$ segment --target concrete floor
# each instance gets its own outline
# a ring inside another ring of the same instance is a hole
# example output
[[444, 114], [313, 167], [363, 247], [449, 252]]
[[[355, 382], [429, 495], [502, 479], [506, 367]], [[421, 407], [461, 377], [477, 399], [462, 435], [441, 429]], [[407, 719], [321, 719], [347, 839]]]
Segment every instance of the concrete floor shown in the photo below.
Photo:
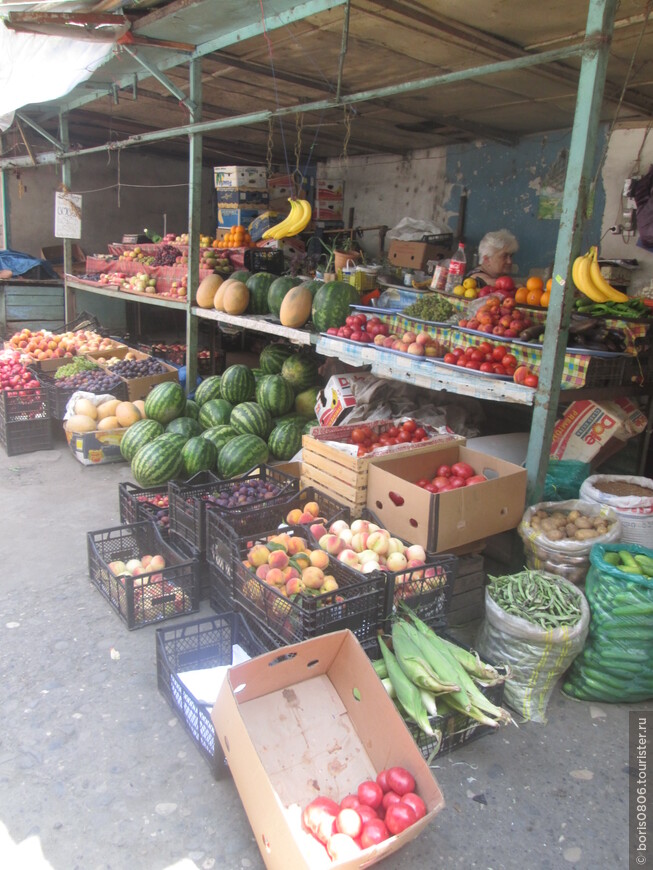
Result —
[[[12, 458], [0, 451], [0, 551], [3, 573], [0, 594], [2, 717], [0, 728], [0, 868], [54, 868], [58, 870], [192, 870], [255, 870], [264, 866], [232, 780], [215, 781], [208, 766], [156, 687], [154, 626], [130, 632], [87, 577], [86, 532], [118, 525], [118, 482], [131, 479], [125, 463], [83, 468], [60, 442], [54, 450]], [[388, 870], [409, 867], [482, 868], [496, 870], [623, 867], [627, 865], [628, 771], [628, 707], [567, 701], [556, 691], [549, 707], [549, 724], [506, 728], [436, 760], [432, 768], [446, 799], [446, 808], [419, 838], [382, 864]], [[199, 615], [212, 613], [204, 601]]]

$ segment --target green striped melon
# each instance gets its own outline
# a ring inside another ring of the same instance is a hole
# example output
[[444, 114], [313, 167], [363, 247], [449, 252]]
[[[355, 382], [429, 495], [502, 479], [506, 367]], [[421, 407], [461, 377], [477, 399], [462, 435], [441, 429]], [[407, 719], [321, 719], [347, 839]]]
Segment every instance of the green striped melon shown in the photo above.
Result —
[[299, 352], [286, 360], [282, 367], [281, 375], [291, 386], [295, 394], [301, 393], [308, 388], [316, 384], [319, 379], [318, 364], [316, 357], [312, 354], [304, 352]]
[[286, 294], [289, 290], [301, 283], [301, 279], [296, 276], [281, 276], [276, 278], [271, 284], [268, 291], [268, 302], [269, 312], [278, 319], [280, 314], [281, 305]]
[[183, 464], [183, 471], [186, 478], [189, 478], [201, 471], [206, 471], [211, 470], [215, 467], [217, 459], [217, 452], [215, 447], [211, 441], [200, 436], [196, 436], [189, 439], [183, 447], [181, 451], [181, 455]]
[[249, 279], [251, 277], [251, 273], [247, 270], [243, 269], [232, 272], [227, 279], [241, 282], [245, 284]]
[[247, 312], [256, 315], [263, 315], [269, 313], [268, 298], [268, 292], [271, 285], [277, 276], [268, 272], [259, 272], [252, 275], [247, 279], [246, 284], [250, 294]]
[[202, 428], [206, 429], [220, 425], [225, 425], [229, 423], [233, 409], [233, 405], [225, 399], [212, 399], [200, 407], [199, 423]]
[[262, 371], [267, 374], [280, 374], [283, 363], [287, 358], [296, 352], [290, 345], [279, 342], [267, 346], [261, 351], [259, 359], [259, 364]]
[[219, 455], [217, 464], [218, 474], [225, 479], [243, 474], [253, 468], [266, 463], [269, 457], [269, 449], [265, 440], [253, 434], [241, 434], [224, 446]]
[[309, 420], [305, 425], [302, 430], [302, 434], [311, 435], [313, 428], [320, 425], [316, 417], [315, 419]]
[[355, 286], [343, 281], [332, 281], [324, 284], [317, 291], [313, 299], [312, 314], [313, 324], [318, 332], [323, 332], [332, 327], [339, 327], [344, 325], [347, 317], [350, 313], [350, 304], [355, 304], [361, 300]]
[[181, 451], [185, 442], [182, 436], [170, 433], [161, 435], [140, 448], [133, 458], [131, 464], [131, 471], [138, 484], [143, 487], [160, 485], [178, 476], [182, 470], [183, 466]]
[[178, 382], [169, 381], [156, 384], [145, 399], [145, 416], [149, 419], [153, 419], [165, 426], [172, 420], [182, 415], [186, 404], [186, 396], [182, 387]]
[[229, 424], [241, 434], [254, 434], [266, 440], [272, 428], [272, 416], [267, 410], [255, 402], [243, 402], [236, 406], [232, 412]]
[[324, 281], [317, 279], [308, 279], [303, 282], [300, 286], [307, 288], [311, 293], [313, 299], [319, 289], [324, 283]]
[[187, 439], [199, 435], [202, 429], [200, 423], [191, 417], [183, 416], [173, 419], [167, 426], [165, 431], [169, 433], [174, 433], [182, 435]]
[[307, 418], [311, 418], [315, 416], [315, 408], [321, 389], [319, 386], [312, 386], [307, 389], [300, 392], [295, 396], [295, 402], [294, 406], [297, 413]]
[[231, 440], [239, 434], [234, 428], [228, 425], [219, 425], [205, 430], [200, 436], [212, 442], [216, 450], [216, 455], [218, 455], [223, 447]]
[[302, 429], [306, 421], [305, 417], [295, 412], [291, 412], [281, 416], [273, 418], [273, 426], [277, 426], [283, 423], [291, 422]]
[[129, 462], [141, 447], [153, 440], [164, 432], [163, 426], [155, 420], [144, 419], [130, 426], [122, 437], [120, 444], [120, 449], [122, 457]]
[[190, 417], [195, 420], [198, 420], [199, 416], [199, 406], [197, 402], [191, 399], [187, 399], [184, 414], [185, 417]]
[[271, 453], [276, 459], [283, 460], [289, 460], [298, 452], [302, 445], [302, 433], [295, 423], [291, 422], [285, 422], [275, 427], [272, 431], [268, 439], [268, 447]]
[[256, 391], [256, 399], [257, 403], [270, 412], [272, 416], [279, 416], [285, 414], [293, 407], [294, 401], [294, 393], [292, 388], [288, 381], [280, 375], [266, 375], [257, 382]]
[[200, 407], [208, 401], [212, 399], [217, 399], [222, 397], [220, 387], [221, 379], [221, 375], [215, 375], [205, 378], [197, 387], [195, 393], [195, 401]]
[[234, 405], [247, 401], [254, 397], [256, 384], [255, 378], [251, 370], [246, 365], [236, 364], [227, 368], [222, 375], [221, 385], [222, 397]]

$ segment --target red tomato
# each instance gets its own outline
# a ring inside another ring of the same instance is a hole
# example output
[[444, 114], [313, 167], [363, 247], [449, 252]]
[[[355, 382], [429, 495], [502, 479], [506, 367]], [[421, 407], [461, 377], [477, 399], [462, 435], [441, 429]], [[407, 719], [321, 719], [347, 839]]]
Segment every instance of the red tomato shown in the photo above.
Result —
[[480, 362], [484, 360], [485, 353], [479, 349], [477, 347], [471, 351], [470, 355], [471, 359], [475, 360]]
[[[416, 485], [423, 488], [430, 482], [427, 478], [422, 478], [416, 481]], [[384, 778], [382, 783], [382, 781], [378, 778], [382, 775], [377, 776], [377, 781], [385, 791], [386, 787], [384, 786], [385, 780]], [[385, 770], [380, 773], [385, 774]]]
[[358, 427], [353, 429], [350, 435], [351, 442], [355, 444], [360, 444], [365, 440], [366, 436], [367, 430], [361, 427]]
[[444, 486], [449, 485], [450, 478], [443, 476], [437, 476], [432, 479], [431, 484], [439, 490]]
[[460, 477], [456, 476], [451, 476], [453, 477], [448, 478], [448, 483], [449, 487], [455, 489], [466, 485], [466, 480]]
[[500, 363], [505, 355], [505, 349], [499, 346], [495, 346], [492, 351], [492, 356], [493, 360]]
[[423, 488], [432, 493], [438, 493], [439, 491], [438, 487], [431, 483], [429, 483]]
[[[376, 781], [380, 786], [384, 792], [389, 790], [387, 783], [387, 770], [383, 769], [376, 777]], [[427, 478], [423, 478], [417, 482], [417, 485], [422, 486], [429, 482]]]
[[474, 370], [480, 370], [480, 363], [477, 361], [470, 359], [469, 358], [465, 366], [466, 368]]
[[401, 801], [388, 807], [385, 817], [385, 823], [388, 830], [391, 834], [398, 834], [405, 830], [417, 821], [417, 816], [415, 811], [410, 805]]
[[486, 481], [487, 479], [484, 475], [478, 474], [480, 475], [474, 475], [466, 479], [465, 485], [468, 486], [480, 483]]
[[512, 354], [505, 354], [503, 358], [500, 361], [502, 365], [506, 368], [511, 367], [516, 368], [518, 362], [516, 357]]
[[373, 807], [374, 809], [378, 808], [381, 804], [383, 796], [383, 792], [379, 784], [375, 781], [365, 781], [358, 786], [357, 795], [360, 803]]
[[457, 357], [463, 356], [465, 352], [463, 348], [457, 347], [452, 350], [453, 355]]
[[504, 291], [512, 291], [516, 288], [513, 280], [510, 276], [501, 276], [495, 280], [494, 286], [497, 290]]
[[492, 363], [488, 361], [485, 361], [481, 363], [479, 370], [483, 372], [490, 373], [492, 373], [493, 369], [492, 367]]
[[364, 849], [370, 846], [375, 845], [387, 839], [390, 835], [385, 823], [379, 819], [373, 819], [364, 824], [360, 839], [362, 848]]
[[362, 828], [362, 820], [355, 808], [345, 808], [340, 810], [336, 818], [336, 827], [339, 832], [355, 838], [360, 835]]
[[448, 364], [452, 364], [455, 365], [458, 357], [453, 353], [449, 352], [451, 353], [446, 353], [443, 358], [443, 362]]
[[390, 437], [394, 437], [396, 438], [399, 432], [399, 428], [398, 427], [393, 425], [388, 428], [387, 433]]
[[388, 791], [383, 794], [382, 805], [387, 812], [387, 808], [394, 803], [398, 803], [401, 799], [400, 795], [393, 791]]
[[494, 365], [493, 363], [493, 370], [494, 374], [496, 374], [505, 375], [506, 373], [504, 366], [499, 363], [495, 363]]
[[362, 333], [360, 330], [352, 331], [352, 332], [350, 337], [352, 341], [361, 341]]
[[341, 337], [347, 338], [351, 338], [352, 334], [352, 329], [349, 327], [345, 326], [340, 328], [339, 332], [341, 333]]
[[[414, 778], [411, 773], [401, 766], [396, 766], [389, 769], [387, 773], [387, 781], [390, 788], [399, 795], [411, 792], [414, 792], [416, 783]], [[455, 469], [455, 464], [451, 469]], [[462, 465], [465, 463], [456, 463]]]
[[393, 446], [399, 443], [397, 438], [392, 438], [392, 437], [387, 439], [387, 443], [386, 441], [387, 446]]
[[458, 357], [456, 365], [460, 367], [466, 367], [468, 360], [467, 358], [464, 354]]
[[365, 445], [359, 445], [357, 451], [357, 456], [359, 457], [364, 456], [368, 453], [371, 452], [371, 448]]
[[348, 794], [341, 800], [340, 804], [340, 808], [343, 809], [347, 808], [356, 809], [361, 805], [356, 795], [352, 794]]
[[413, 439], [416, 439], [415, 440], [424, 438], [427, 434], [423, 427], [418, 427], [414, 430], [413, 435]]
[[[453, 464], [451, 468], [452, 475], [460, 478], [467, 479], [475, 474], [475, 471], [472, 466], [465, 462], [460, 461]], [[414, 789], [408, 789], [408, 791], [412, 791]]]
[[482, 341], [478, 346], [478, 350], [485, 355], [492, 352], [492, 345], [486, 341]]
[[532, 388], [537, 388], [539, 383], [539, 379], [537, 375], [533, 374], [528, 374], [525, 379], [524, 382], [525, 385]]
[[397, 436], [398, 443], [405, 443], [409, 442], [411, 438], [411, 434], [406, 430], [402, 429]]
[[402, 796], [402, 802], [406, 803], [412, 807], [416, 815], [418, 820], [426, 815], [426, 807], [423, 799], [413, 792], [409, 792]]
[[409, 433], [414, 433], [417, 428], [417, 423], [412, 419], [407, 419], [402, 425], [403, 430]]
[[379, 817], [376, 810], [368, 805], [364, 805], [360, 804], [356, 809], [362, 821], [363, 826], [372, 819], [378, 819]]
[[436, 472], [436, 476], [441, 477], [449, 477], [451, 474], [451, 469], [449, 465], [443, 464], [437, 468]]

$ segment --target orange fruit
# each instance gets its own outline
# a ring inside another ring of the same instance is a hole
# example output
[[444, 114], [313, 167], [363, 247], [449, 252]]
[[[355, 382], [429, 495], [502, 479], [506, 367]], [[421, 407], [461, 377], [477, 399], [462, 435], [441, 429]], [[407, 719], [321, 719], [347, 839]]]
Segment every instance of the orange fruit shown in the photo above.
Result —
[[546, 283], [546, 291], [550, 292], [552, 288], [552, 278], [549, 278], [547, 282]]
[[[542, 295], [542, 289], [533, 288], [529, 290], [526, 299], [526, 304], [533, 306], [539, 306]], [[542, 284], [541, 280], [539, 284]]]
[[516, 291], [515, 296], [515, 302], [521, 304], [526, 303], [527, 299], [528, 292], [528, 288], [524, 286], [520, 286]]
[[548, 307], [550, 300], [550, 292], [548, 288], [541, 296], [539, 304], [543, 307]]
[[526, 286], [529, 291], [533, 290], [537, 290], [542, 292], [544, 288], [544, 284], [541, 278], [533, 276], [527, 279]]

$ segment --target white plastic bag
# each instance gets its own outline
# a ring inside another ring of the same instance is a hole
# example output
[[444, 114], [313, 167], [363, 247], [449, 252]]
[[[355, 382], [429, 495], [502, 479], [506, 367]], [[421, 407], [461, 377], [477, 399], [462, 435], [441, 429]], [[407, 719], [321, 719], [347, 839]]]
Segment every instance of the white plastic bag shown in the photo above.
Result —
[[528, 621], [505, 612], [491, 597], [487, 587], [485, 593], [485, 615], [475, 647], [483, 660], [497, 661], [510, 666], [512, 674], [505, 684], [504, 695], [505, 703], [528, 720], [540, 723], [546, 723], [546, 707], [557, 682], [583, 648], [588, 632], [590, 615], [588, 603], [582, 591], [564, 578], [548, 575], [553, 581], [571, 588], [579, 597], [581, 617], [575, 626], [558, 628], [546, 631]]
[[[579, 494], [584, 501], [602, 504], [612, 508], [620, 518], [622, 526], [622, 540], [631, 543], [635, 543], [650, 547], [653, 539], [653, 480], [643, 477], [623, 475], [603, 475], [597, 474], [589, 477], [582, 483]], [[631, 484], [651, 490], [651, 496], [623, 496], [613, 495], [602, 491], [599, 487], [602, 482]]]
[[408, 217], [403, 217], [398, 224], [387, 232], [386, 237], [392, 239], [407, 241], [421, 241], [424, 235], [439, 235], [443, 233], [443, 230], [431, 221], [419, 220]]

